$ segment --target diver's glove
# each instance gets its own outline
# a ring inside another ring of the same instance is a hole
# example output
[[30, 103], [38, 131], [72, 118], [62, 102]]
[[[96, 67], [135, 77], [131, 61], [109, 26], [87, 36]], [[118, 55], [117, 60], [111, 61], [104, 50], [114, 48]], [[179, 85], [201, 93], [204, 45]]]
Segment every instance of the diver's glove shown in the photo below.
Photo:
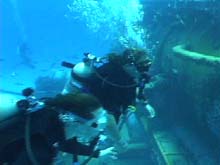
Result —
[[138, 100], [137, 98], [136, 102], [136, 106], [139, 107], [137, 109], [141, 110], [141, 113], [146, 114], [148, 118], [154, 118], [156, 116], [156, 112], [153, 106], [149, 104], [147, 100], [143, 101], [144, 100]]
[[146, 104], [145, 107], [146, 110], [148, 111], [149, 115], [148, 117], [150, 118], [154, 118], [156, 115], [155, 109], [149, 104]]
[[115, 143], [115, 147], [119, 154], [123, 152], [127, 151], [128, 147], [128, 141], [122, 137], [120, 137], [122, 138]]
[[114, 147], [110, 147], [103, 150], [100, 150], [99, 158], [100, 157], [110, 157], [112, 159], [117, 159], [117, 155], [116, 157], [117, 153], [118, 152], [116, 152]]

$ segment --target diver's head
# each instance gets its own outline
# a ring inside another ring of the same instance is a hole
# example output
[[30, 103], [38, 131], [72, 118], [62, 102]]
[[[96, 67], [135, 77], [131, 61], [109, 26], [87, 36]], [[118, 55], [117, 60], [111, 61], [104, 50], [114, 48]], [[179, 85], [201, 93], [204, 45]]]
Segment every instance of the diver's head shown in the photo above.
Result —
[[139, 49], [127, 49], [122, 53], [122, 57], [124, 61], [123, 68], [129, 75], [135, 79], [135, 81], [138, 81], [142, 74], [147, 72], [148, 71], [151, 64], [151, 61], [148, 56], [146, 52], [146, 51]]
[[92, 95], [84, 93], [79, 93], [75, 94], [72, 94], [60, 95], [53, 99], [48, 103], [50, 106], [54, 106], [62, 110], [60, 114], [60, 119], [64, 122], [67, 127], [74, 127], [74, 129], [71, 134], [72, 135], [79, 137], [79, 138], [90, 139], [98, 135], [101, 130], [102, 132], [105, 127], [107, 121], [106, 112], [102, 107], [100, 103], [97, 98]]
[[84, 143], [90, 142], [92, 140], [103, 132], [107, 125], [107, 115], [106, 111], [101, 108], [100, 109], [96, 109], [92, 114], [93, 114], [93, 118], [87, 119], [73, 113], [68, 112], [66, 113], [60, 114], [59, 117], [64, 123], [65, 124], [65, 128], [71, 128], [70, 130], [66, 129], [68, 137], [68, 138], [73, 137], [77, 137], [78, 141]]
[[138, 72], [147, 72], [149, 69], [151, 65], [151, 60], [148, 55], [146, 51], [142, 49], [138, 49], [130, 48], [132, 49], [127, 49], [122, 53], [123, 59], [124, 59], [126, 64], [130, 64], [135, 66]]
[[22, 95], [26, 97], [28, 97], [34, 94], [34, 89], [29, 87], [22, 90]]
[[81, 118], [85, 118], [87, 120], [94, 118], [94, 116], [93, 112], [102, 107], [101, 104], [98, 99], [94, 96], [90, 94], [84, 93], [70, 93], [62, 95], [60, 94], [55, 97], [56, 98], [49, 99], [44, 103], [50, 107], [54, 107], [59, 110], [63, 110], [60, 112], [69, 112], [77, 115], [81, 117]]
[[146, 73], [151, 65], [151, 61], [147, 54], [145, 50], [141, 49], [140, 49], [128, 48], [130, 49], [126, 49], [121, 53], [123, 54], [111, 53], [107, 55], [108, 57], [109, 63], [111, 63], [118, 66], [122, 66], [123, 70], [136, 81], [140, 78], [143, 73]]

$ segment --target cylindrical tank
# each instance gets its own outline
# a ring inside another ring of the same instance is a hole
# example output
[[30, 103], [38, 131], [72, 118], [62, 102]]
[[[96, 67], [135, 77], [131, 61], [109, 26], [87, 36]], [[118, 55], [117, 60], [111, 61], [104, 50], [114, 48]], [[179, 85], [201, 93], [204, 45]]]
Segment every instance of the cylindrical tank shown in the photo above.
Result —
[[17, 101], [21, 100], [23, 97], [20, 95], [18, 95], [10, 93], [4, 92], [0, 92], [0, 121], [2, 121], [12, 116], [18, 112], [18, 110], [16, 106]]

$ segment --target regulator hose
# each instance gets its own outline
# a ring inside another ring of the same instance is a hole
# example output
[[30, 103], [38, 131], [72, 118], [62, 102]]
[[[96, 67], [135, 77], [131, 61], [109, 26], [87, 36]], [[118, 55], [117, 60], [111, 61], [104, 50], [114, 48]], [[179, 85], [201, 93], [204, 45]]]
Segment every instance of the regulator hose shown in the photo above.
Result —
[[35, 156], [31, 147], [30, 132], [30, 126], [31, 118], [31, 114], [27, 114], [26, 118], [25, 129], [25, 146], [27, 153], [28, 157], [30, 161], [33, 165], [40, 165], [37, 161]]

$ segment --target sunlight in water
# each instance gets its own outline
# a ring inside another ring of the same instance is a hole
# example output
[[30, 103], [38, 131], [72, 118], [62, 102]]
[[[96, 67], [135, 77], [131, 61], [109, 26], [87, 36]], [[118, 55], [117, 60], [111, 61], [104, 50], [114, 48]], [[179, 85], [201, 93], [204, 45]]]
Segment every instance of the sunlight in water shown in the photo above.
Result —
[[138, 0], [98, 0], [100, 1], [92, 0], [73, 0], [72, 4], [67, 5], [70, 12], [67, 17], [69, 18], [78, 19], [86, 23], [87, 26], [92, 32], [102, 34], [103, 39], [117, 41], [124, 47], [138, 47], [145, 48], [145, 31], [141, 24], [143, 17], [144, 13], [143, 11], [143, 7]]

